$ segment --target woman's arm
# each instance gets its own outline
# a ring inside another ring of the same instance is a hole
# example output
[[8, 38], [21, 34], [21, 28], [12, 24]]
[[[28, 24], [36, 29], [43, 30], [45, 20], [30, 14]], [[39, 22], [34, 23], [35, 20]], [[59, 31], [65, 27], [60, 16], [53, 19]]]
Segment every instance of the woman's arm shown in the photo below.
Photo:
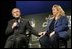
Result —
[[60, 20], [62, 20], [57, 23], [59, 23], [56, 27], [55, 25], [55, 30], [54, 28], [55, 32], [67, 31], [69, 29], [68, 26], [68, 21], [67, 17], [63, 16]]

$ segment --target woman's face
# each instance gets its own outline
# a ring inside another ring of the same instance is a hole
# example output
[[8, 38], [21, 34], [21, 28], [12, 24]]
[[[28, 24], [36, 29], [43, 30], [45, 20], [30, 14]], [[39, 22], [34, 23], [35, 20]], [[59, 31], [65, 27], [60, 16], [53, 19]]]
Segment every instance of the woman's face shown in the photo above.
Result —
[[58, 11], [56, 7], [53, 7], [52, 10], [53, 15], [56, 16], [58, 13]]

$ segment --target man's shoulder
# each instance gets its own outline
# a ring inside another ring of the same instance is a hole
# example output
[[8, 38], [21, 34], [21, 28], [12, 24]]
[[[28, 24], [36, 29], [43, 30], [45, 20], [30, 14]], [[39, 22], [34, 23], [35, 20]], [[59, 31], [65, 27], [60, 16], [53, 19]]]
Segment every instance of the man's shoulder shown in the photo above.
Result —
[[14, 22], [15, 20], [16, 19], [12, 19], [7, 22], [11, 23], [9, 22]]
[[25, 22], [29, 22], [29, 20], [24, 18], [21, 19]]

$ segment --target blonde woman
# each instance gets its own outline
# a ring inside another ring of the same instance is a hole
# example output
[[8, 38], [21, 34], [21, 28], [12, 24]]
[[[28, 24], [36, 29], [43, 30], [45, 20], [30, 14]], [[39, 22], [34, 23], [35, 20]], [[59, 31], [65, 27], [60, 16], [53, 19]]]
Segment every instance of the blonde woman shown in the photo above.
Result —
[[47, 26], [46, 32], [44, 36], [42, 36], [39, 40], [40, 43], [42, 48], [57, 48], [57, 39], [60, 38], [66, 39], [68, 35], [67, 32], [68, 28], [69, 30], [68, 25], [68, 20], [66, 16], [65, 17], [65, 12], [64, 11], [60, 5], [53, 5], [52, 10], [52, 14], [51, 21]]

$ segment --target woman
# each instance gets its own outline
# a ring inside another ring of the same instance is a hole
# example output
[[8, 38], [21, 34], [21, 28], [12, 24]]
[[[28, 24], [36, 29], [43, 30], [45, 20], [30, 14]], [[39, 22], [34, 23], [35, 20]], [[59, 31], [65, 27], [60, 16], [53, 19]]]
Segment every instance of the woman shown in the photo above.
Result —
[[53, 13], [51, 20], [51, 22], [48, 22], [47, 29], [45, 30], [47, 30], [45, 34], [44, 32], [45, 35], [40, 38], [39, 41], [41, 45], [42, 48], [57, 48], [57, 40], [58, 38], [62, 38], [66, 39], [68, 34], [67, 31], [69, 29], [68, 26], [68, 20], [66, 16], [65, 17], [65, 12], [63, 10], [60, 5], [53, 5], [52, 10], [52, 15]]

